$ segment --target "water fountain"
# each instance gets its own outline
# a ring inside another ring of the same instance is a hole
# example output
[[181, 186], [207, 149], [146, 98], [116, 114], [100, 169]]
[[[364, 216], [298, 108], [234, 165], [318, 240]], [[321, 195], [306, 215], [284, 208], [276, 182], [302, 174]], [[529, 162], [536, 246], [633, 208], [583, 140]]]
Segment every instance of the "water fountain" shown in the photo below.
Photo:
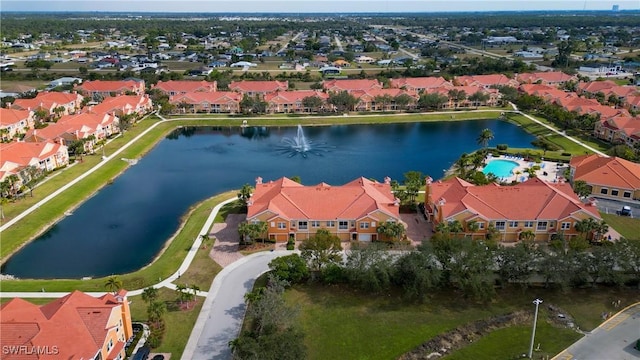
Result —
[[326, 144], [318, 143], [317, 145], [305, 137], [303, 127], [298, 124], [296, 135], [295, 137], [287, 137], [282, 139], [282, 146], [279, 146], [277, 150], [281, 153], [292, 157], [300, 154], [302, 157], [306, 158], [308, 153], [310, 153], [321, 157], [323, 152], [327, 152], [329, 149]]

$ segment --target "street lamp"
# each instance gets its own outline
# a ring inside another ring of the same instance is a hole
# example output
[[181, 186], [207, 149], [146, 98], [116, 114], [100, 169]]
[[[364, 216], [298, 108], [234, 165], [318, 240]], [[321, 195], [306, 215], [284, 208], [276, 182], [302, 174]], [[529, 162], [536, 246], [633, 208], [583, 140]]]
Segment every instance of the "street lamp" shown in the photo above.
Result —
[[537, 321], [538, 310], [539, 306], [539, 305], [544, 301], [540, 299], [536, 299], [532, 302], [535, 304], [535, 312], [534, 317], [533, 328], [530, 346], [528, 357], [529, 358], [531, 359], [533, 350], [535, 336]]

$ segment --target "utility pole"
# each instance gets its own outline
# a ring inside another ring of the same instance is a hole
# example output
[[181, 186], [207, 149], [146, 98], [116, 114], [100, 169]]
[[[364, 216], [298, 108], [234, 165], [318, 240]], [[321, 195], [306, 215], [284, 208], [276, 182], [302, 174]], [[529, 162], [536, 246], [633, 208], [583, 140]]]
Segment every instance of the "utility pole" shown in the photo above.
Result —
[[533, 326], [532, 334], [529, 352], [528, 354], [528, 358], [531, 359], [533, 350], [535, 336], [537, 321], [538, 310], [539, 306], [543, 301], [540, 299], [536, 299], [532, 302], [536, 305], [535, 310]]

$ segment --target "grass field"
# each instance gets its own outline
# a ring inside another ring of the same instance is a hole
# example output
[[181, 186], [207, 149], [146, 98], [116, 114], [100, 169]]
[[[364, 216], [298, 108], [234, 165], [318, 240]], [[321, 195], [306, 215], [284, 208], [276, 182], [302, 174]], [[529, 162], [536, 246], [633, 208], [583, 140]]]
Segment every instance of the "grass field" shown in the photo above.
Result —
[[[559, 307], [575, 318], [577, 325], [584, 330], [589, 330], [601, 323], [600, 314], [604, 311], [614, 311], [610, 301], [620, 299], [625, 305], [638, 301], [637, 291], [618, 291], [613, 289], [577, 290], [567, 293], [541, 289], [503, 291], [489, 304], [475, 303], [455, 293], [447, 292], [434, 293], [427, 304], [418, 304], [405, 301], [395, 293], [363, 294], [340, 286], [300, 285], [288, 290], [285, 295], [288, 304], [299, 307], [301, 312], [299, 321], [304, 330], [309, 359], [386, 359], [395, 358], [437, 335], [473, 321], [518, 310], [533, 311], [532, 300], [538, 297], [545, 301], [545, 305], [552, 304]], [[528, 349], [528, 340], [515, 352], [513, 348], [524, 335], [519, 327], [513, 327], [477, 342], [478, 348], [469, 350], [474, 354], [520, 354]], [[536, 337], [542, 348], [550, 353], [558, 352], [576, 340], [580, 335], [546, 325], [542, 311], [539, 318], [540, 334]], [[500, 341], [501, 334], [515, 337], [508, 341]], [[476, 359], [472, 355], [468, 358], [463, 355], [454, 358]]]
[[620, 233], [624, 238], [631, 239], [640, 239], [640, 219], [637, 219], [629, 217], [625, 217], [612, 214], [601, 214], [602, 217], [608, 225]]
[[[189, 310], [180, 310], [176, 292], [167, 288], [163, 288], [159, 290], [159, 300], [164, 302], [167, 307], [167, 311], [164, 317], [166, 328], [162, 343], [158, 348], [153, 350], [153, 352], [168, 353], [172, 353], [172, 358], [179, 359], [183, 352], [189, 337], [194, 326], [203, 304], [204, 298], [200, 297], [196, 297], [196, 301]], [[140, 322], [147, 322], [147, 317], [146, 310], [147, 306], [140, 296], [129, 297], [132, 320]]]

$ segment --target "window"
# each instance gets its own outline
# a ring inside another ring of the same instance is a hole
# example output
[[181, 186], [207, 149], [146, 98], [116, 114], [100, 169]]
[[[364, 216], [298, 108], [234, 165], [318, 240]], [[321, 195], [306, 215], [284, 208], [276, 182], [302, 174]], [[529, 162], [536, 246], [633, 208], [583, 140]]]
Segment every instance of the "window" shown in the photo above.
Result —
[[298, 224], [298, 228], [301, 230], [306, 230], [308, 228], [308, 224], [307, 221], [299, 221]]
[[509, 223], [509, 227], [513, 228], [517, 228], [518, 226], [518, 221], [510, 221]]
[[352, 228], [355, 227], [355, 221], [351, 221], [350, 225]]
[[368, 229], [369, 227], [369, 222], [360, 222], [360, 229]]
[[335, 227], [335, 221], [327, 221], [327, 227], [331, 228]]
[[626, 198], [631, 198], [631, 192], [626, 191], [624, 192], [623, 193], [623, 197]]
[[291, 227], [294, 228], [296, 227], [296, 222], [295, 221], [291, 221]]
[[477, 223], [478, 227], [479, 230], [483, 230], [485, 227], [485, 223], [483, 222], [479, 222]]
[[339, 229], [342, 230], [347, 230], [348, 228], [348, 221], [340, 221], [338, 222], [339, 224]]
[[525, 221], [524, 223], [524, 227], [527, 228], [533, 228], [533, 226], [534, 222], [532, 221]]
[[539, 221], [537, 225], [537, 230], [542, 231], [547, 229], [548, 223], [547, 221]]
[[284, 222], [278, 222], [278, 229], [286, 229], [286, 223]]
[[371, 222], [371, 227], [376, 227], [376, 222], [374, 221]]
[[107, 352], [108, 352], [112, 349], [113, 345], [113, 339], [110, 339], [108, 344], [107, 345]]
[[608, 194], [608, 189], [606, 188], [601, 188], [600, 193], [606, 195]]
[[320, 226], [320, 221], [311, 221], [311, 227], [314, 228], [319, 228]]
[[271, 228], [275, 227], [276, 223], [275, 225], [275, 222], [270, 222], [270, 227], [273, 227]]
[[506, 222], [504, 221], [496, 221], [495, 224], [495, 228], [498, 230], [504, 230], [505, 228]]
[[561, 225], [561, 230], [569, 230], [571, 227], [571, 223], [569, 222], [563, 222]]
[[618, 196], [619, 194], [619, 190], [617, 189], [612, 189], [611, 191], [611, 195], [614, 196]]

